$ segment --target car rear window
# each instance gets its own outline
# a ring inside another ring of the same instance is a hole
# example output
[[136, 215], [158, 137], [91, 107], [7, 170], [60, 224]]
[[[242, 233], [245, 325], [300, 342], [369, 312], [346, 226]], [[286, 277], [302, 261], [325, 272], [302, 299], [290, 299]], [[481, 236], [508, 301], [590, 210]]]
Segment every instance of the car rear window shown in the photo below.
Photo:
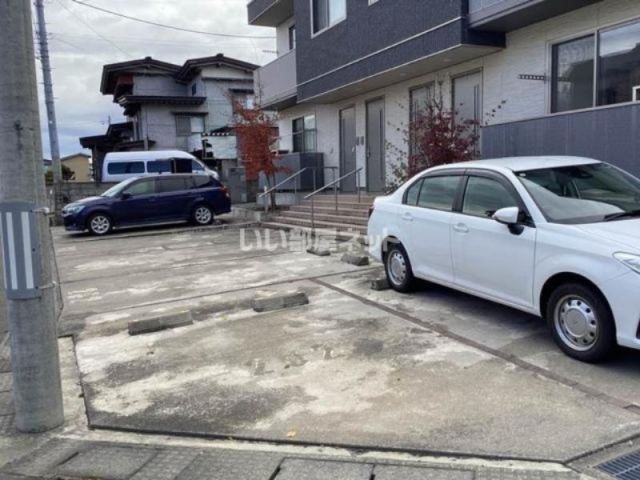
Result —
[[109, 174], [132, 174], [145, 173], [145, 167], [144, 162], [140, 161], [134, 161], [130, 162], [123, 162], [109, 163], [107, 169]]

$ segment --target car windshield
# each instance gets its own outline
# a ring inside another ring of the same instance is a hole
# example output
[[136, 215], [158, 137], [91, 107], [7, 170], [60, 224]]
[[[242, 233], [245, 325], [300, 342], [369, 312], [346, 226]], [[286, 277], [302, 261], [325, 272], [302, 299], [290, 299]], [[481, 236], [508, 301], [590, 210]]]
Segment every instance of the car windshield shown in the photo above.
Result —
[[120, 194], [125, 188], [138, 178], [131, 178], [126, 180], [125, 180], [112, 187], [106, 191], [101, 195], [103, 197], [114, 198]]
[[627, 218], [640, 217], [640, 180], [606, 163], [591, 164], [515, 172], [518, 177], [548, 220], [553, 223], [574, 224], [594, 223]]

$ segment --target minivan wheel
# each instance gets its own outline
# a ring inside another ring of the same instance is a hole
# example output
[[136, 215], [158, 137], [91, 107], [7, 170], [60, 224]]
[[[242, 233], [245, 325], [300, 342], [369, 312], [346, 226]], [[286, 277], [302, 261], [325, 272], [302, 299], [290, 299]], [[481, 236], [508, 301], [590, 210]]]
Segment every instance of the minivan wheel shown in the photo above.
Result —
[[110, 218], [107, 214], [97, 213], [91, 216], [88, 221], [87, 225], [89, 230], [91, 234], [99, 236], [105, 235], [109, 233], [112, 229], [112, 223]]
[[213, 213], [211, 209], [205, 205], [199, 205], [194, 208], [192, 215], [192, 222], [197, 225], [209, 225], [213, 220]]
[[573, 283], [559, 286], [552, 294], [547, 305], [547, 320], [554, 339], [558, 346], [569, 356], [585, 362], [594, 363], [605, 360], [614, 350], [616, 343], [616, 332], [614, 318], [608, 305], [601, 293], [594, 288], [583, 284]]
[[410, 292], [413, 288], [415, 283], [415, 279], [413, 274], [411, 265], [407, 254], [404, 248], [401, 244], [391, 244], [385, 256], [385, 273], [390, 286], [396, 291], [404, 293]]

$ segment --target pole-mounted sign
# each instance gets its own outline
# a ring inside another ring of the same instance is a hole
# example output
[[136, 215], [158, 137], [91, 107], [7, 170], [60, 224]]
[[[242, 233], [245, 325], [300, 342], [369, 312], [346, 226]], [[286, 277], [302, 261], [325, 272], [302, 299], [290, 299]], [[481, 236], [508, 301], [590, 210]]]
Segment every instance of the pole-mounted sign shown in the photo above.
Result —
[[40, 274], [39, 242], [37, 226], [37, 215], [34, 204], [20, 202], [0, 203], [0, 234], [3, 252], [6, 295], [8, 299], [16, 300], [37, 298], [41, 296], [41, 289], [39, 284]]

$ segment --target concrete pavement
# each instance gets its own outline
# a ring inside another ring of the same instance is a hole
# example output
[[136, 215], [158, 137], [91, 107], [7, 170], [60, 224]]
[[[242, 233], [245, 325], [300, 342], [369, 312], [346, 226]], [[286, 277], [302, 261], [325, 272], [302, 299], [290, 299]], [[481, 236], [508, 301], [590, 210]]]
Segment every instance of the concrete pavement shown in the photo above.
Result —
[[[16, 460], [2, 470], [7, 475], [26, 475], [25, 465], [46, 465], [31, 477], [54, 475], [76, 478], [354, 478], [453, 478], [579, 478], [563, 465], [580, 459], [580, 469], [597, 478], [588, 459], [611, 448], [635, 448], [623, 442], [639, 434], [637, 353], [624, 352], [611, 364], [595, 367], [568, 360], [555, 350], [538, 319], [438, 287], [429, 286], [410, 296], [370, 289], [371, 280], [380, 276], [380, 267], [356, 267], [339, 261], [346, 244], [330, 257], [308, 255], [303, 239], [257, 229], [140, 231], [98, 240], [56, 232], [56, 245], [66, 303], [60, 334], [74, 334], [74, 345], [65, 337], [62, 349], [75, 355], [79, 372], [67, 364], [66, 392], [77, 401], [66, 428], [27, 446], [0, 438], [0, 444], [16, 448], [6, 457]], [[128, 322], [189, 310], [195, 324], [137, 336], [128, 335]], [[252, 309], [253, 298], [291, 292], [306, 293], [310, 304], [261, 314]], [[46, 448], [18, 461], [19, 456], [47, 442]], [[47, 453], [48, 449], [72, 452], [64, 458]], [[88, 423], [81, 408], [86, 401]], [[264, 460], [257, 471], [250, 467]], [[82, 392], [75, 383], [80, 375]]]

